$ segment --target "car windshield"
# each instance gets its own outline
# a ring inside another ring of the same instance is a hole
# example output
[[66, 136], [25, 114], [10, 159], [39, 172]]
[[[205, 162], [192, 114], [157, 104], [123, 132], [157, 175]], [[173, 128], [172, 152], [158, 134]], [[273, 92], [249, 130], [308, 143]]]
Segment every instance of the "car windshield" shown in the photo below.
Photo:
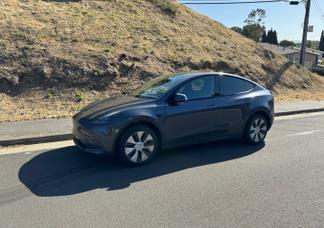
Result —
[[179, 76], [181, 75], [174, 75], [170, 76], [164, 76], [158, 77], [146, 83], [142, 86], [135, 90], [132, 94], [134, 96], [144, 98], [155, 99], [165, 94], [177, 85], [178, 85], [181, 80], [182, 82], [182, 77]]

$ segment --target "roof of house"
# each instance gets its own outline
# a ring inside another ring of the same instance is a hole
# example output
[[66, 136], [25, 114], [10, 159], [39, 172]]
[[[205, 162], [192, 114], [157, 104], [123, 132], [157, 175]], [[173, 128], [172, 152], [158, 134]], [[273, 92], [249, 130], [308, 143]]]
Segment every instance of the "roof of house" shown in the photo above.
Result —
[[277, 54], [284, 55], [289, 54], [296, 53], [300, 52], [300, 50], [296, 50], [292, 48], [288, 47], [282, 47], [280, 46], [267, 43], [260, 43], [264, 48], [273, 52]]
[[[308, 49], [307, 47], [306, 52], [310, 54], [323, 55], [324, 53], [324, 52], [317, 50], [309, 48]], [[298, 47], [291, 47], [292, 49], [300, 51], [300, 48]]]
[[[264, 48], [273, 52], [277, 54], [284, 55], [290, 54], [299, 53], [301, 49], [298, 47], [284, 47], [276, 45], [265, 43], [261, 43], [261, 44]], [[309, 48], [306, 49], [307, 54], [310, 54], [319, 56], [323, 56], [324, 54], [324, 52], [317, 50]]]

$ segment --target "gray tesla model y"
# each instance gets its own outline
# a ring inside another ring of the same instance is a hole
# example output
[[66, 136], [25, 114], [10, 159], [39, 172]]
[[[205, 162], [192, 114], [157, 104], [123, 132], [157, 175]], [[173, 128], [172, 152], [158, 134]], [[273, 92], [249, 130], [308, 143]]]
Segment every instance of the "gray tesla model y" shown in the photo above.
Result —
[[195, 72], [193, 73], [183, 73], [169, 76], [157, 77], [141, 87], [128, 96], [113, 97], [88, 105], [73, 117], [74, 127], [73, 131], [75, 144], [80, 148], [85, 151], [97, 154], [110, 154], [115, 155], [122, 161], [129, 165], [138, 166], [149, 162], [159, 150], [168, 148], [217, 140], [233, 138], [242, 138], [249, 144], [259, 144], [263, 142], [273, 122], [274, 116], [274, 100], [271, 92], [260, 85], [245, 78], [235, 75], [213, 72]]

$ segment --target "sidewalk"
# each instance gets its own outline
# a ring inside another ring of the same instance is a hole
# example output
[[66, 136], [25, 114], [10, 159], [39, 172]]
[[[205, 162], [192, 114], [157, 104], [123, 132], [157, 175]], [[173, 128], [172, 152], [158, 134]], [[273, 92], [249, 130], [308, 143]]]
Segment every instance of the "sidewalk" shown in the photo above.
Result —
[[276, 116], [285, 115], [296, 114], [305, 112], [324, 111], [324, 100], [320, 101], [314, 100], [309, 100], [307, 101], [302, 101], [286, 102], [275, 104], [275, 110]]
[[[27, 144], [44, 142], [64, 140], [68, 139], [72, 139], [72, 119], [49, 119], [47, 120], [42, 120], [24, 121], [8, 123], [0, 123], [0, 146], [12, 145], [19, 144]], [[275, 109], [276, 116], [288, 115], [309, 112], [324, 111], [324, 101], [299, 101], [295, 102], [288, 102], [284, 103], [276, 104]]]
[[40, 120], [24, 121], [5, 123], [0, 123], [0, 146], [12, 145], [19, 144], [26, 144], [46, 142], [63, 140], [72, 138], [72, 119], [46, 119], [44, 120]]

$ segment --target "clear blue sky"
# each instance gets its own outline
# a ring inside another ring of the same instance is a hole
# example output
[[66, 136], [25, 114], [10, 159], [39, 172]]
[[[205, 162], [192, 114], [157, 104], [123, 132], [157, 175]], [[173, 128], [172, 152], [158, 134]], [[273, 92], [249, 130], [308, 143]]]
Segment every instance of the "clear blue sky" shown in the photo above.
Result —
[[[267, 29], [277, 29], [279, 41], [285, 39], [296, 41], [300, 41], [302, 36], [302, 28], [305, 12], [305, 4], [300, 4], [295, 6], [285, 2], [279, 2], [277, 3], [271, 3], [236, 5], [189, 5], [187, 6], [198, 12], [218, 21], [228, 27], [237, 26], [242, 27], [244, 21], [249, 13], [252, 9], [261, 8], [266, 10], [266, 14], [265, 25]], [[314, 25], [314, 33], [308, 33], [308, 40], [319, 40], [321, 32], [324, 28], [324, 17], [319, 15], [324, 14], [324, 0], [312, 0], [311, 9], [310, 25]], [[224, 0], [225, 2], [229, 0]]]

